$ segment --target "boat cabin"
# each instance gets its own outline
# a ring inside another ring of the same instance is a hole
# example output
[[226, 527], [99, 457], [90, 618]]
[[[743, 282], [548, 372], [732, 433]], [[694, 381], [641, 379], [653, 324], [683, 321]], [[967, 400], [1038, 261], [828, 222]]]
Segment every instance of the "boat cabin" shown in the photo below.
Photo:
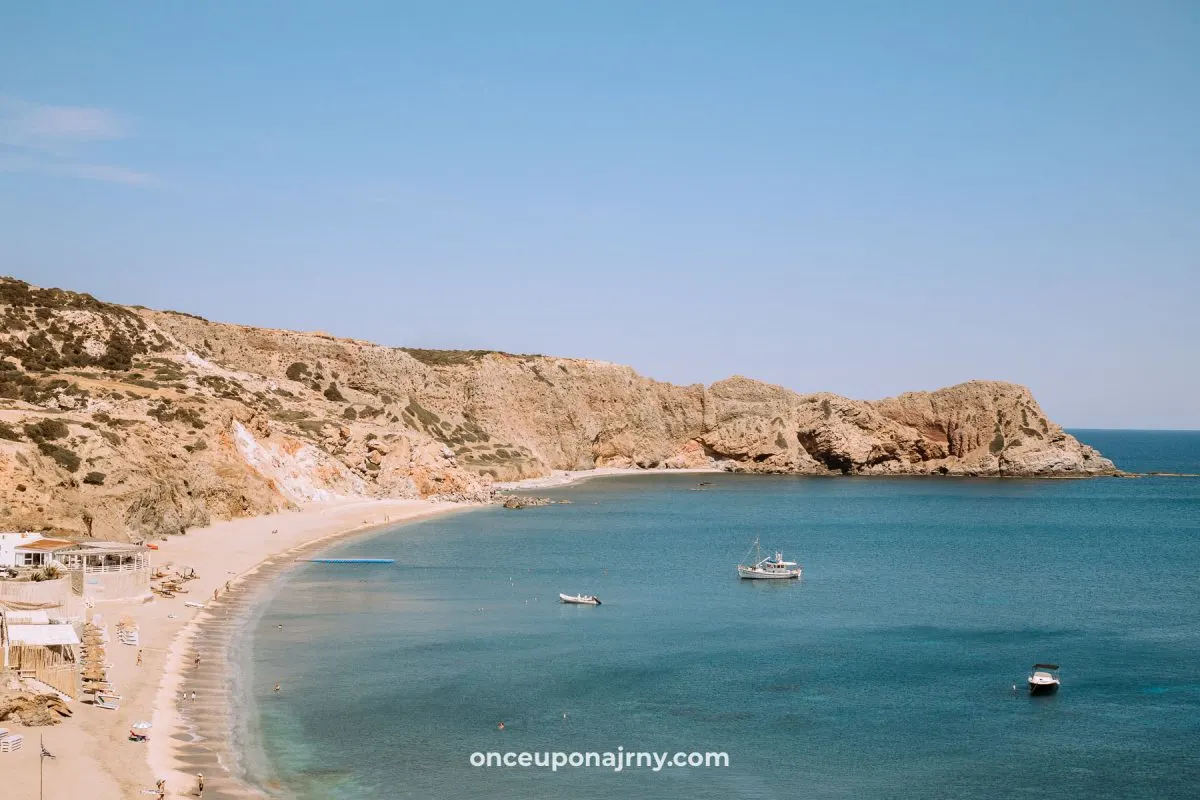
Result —
[[1060, 685], [1060, 679], [1058, 674], [1059, 664], [1040, 663], [1033, 665], [1027, 680], [1031, 694], [1048, 694], [1056, 692]]

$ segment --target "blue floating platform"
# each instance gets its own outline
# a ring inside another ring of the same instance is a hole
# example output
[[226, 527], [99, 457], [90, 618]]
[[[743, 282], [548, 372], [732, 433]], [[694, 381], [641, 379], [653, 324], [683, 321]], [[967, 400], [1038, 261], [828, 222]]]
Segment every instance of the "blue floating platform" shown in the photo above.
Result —
[[395, 559], [383, 558], [314, 558], [312, 559], [303, 559], [301, 560], [310, 563], [356, 564], [372, 564], [395, 563]]

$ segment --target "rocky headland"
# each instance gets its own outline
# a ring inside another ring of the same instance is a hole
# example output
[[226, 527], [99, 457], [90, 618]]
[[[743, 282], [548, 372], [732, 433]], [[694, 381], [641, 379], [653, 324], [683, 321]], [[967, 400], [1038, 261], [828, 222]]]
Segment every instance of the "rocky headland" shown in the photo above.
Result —
[[645, 378], [629, 367], [587, 360], [494, 352], [392, 348], [317, 332], [273, 330], [210, 322], [190, 314], [116, 305], [82, 294], [0, 278], [0, 530], [49, 530], [73, 536], [120, 539], [175, 533], [219, 519], [264, 514], [311, 501], [341, 497], [433, 498], [475, 501], [492, 499], [494, 483], [546, 476], [554, 470], [709, 468], [751, 472], [822, 475], [1094, 476], [1119, 474], [1112, 463], [1049, 420], [1026, 387], [983, 380], [876, 401], [859, 401], [827, 393], [803, 394], [740, 376], [704, 386], [678, 386]]

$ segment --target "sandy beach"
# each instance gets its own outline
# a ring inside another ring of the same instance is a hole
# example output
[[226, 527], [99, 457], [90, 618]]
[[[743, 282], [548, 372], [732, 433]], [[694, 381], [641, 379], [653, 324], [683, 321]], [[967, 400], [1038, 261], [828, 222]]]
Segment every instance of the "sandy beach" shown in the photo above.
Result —
[[[83, 700], [70, 703], [75, 716], [54, 727], [28, 728], [6, 723], [5, 727], [26, 737], [22, 750], [0, 756], [6, 799], [39, 797], [38, 737], [56, 758], [44, 761], [44, 798], [104, 800], [154, 795], [155, 781], [165, 778], [168, 798], [195, 797], [196, 772], [205, 773], [207, 798], [259, 796], [228, 775], [228, 681], [224, 651], [233, 630], [259, 587], [298, 556], [339, 538], [386, 525], [475, 506], [414, 500], [350, 500], [308, 505], [297, 511], [223, 522], [159, 542], [154, 564], [193, 568], [200, 578], [187, 584], [188, 594], [139, 602], [99, 603], [95, 609], [115, 637], [107, 652], [111, 680], [122, 697], [119, 711], [102, 710]], [[124, 614], [138, 622], [141, 648], [116, 644], [115, 624]], [[138, 721], [153, 722], [149, 743], [128, 741], [129, 726]], [[204, 603], [202, 608], [188, 607], [185, 602]], [[189, 700], [180, 701], [180, 693], [187, 690]]]
[[[170, 598], [96, 604], [97, 623], [108, 625], [114, 642], [107, 650], [111, 680], [122, 698], [119, 711], [94, 708], [87, 697], [71, 704], [75, 716], [54, 727], [32, 728], [6, 723], [5, 727], [26, 737], [23, 749], [0, 759], [11, 798], [38, 798], [38, 737], [56, 758], [45, 760], [43, 798], [110, 798], [153, 797], [156, 780], [166, 779], [167, 798], [195, 797], [196, 773], [205, 774], [205, 798], [260, 797], [262, 793], [236, 779], [238, 754], [230, 748], [229, 675], [226, 654], [233, 634], [263, 589], [296, 558], [346, 536], [405, 521], [478, 506], [415, 500], [344, 500], [308, 505], [296, 511], [222, 522], [157, 542], [154, 565], [194, 569], [200, 578], [187, 584], [187, 593]], [[508, 490], [554, 488], [604, 476], [719, 472], [711, 469], [661, 470], [603, 468], [584, 471], [558, 471], [547, 477], [497, 485]], [[124, 616], [132, 617], [139, 624], [140, 648], [115, 644], [115, 625]], [[129, 742], [130, 725], [148, 720], [153, 726], [147, 743]]]
[[630, 475], [710, 474], [727, 472], [725, 470], [709, 468], [655, 469], [602, 467], [588, 470], [554, 470], [550, 476], [494, 484], [496, 489], [508, 491], [563, 487], [593, 478]]

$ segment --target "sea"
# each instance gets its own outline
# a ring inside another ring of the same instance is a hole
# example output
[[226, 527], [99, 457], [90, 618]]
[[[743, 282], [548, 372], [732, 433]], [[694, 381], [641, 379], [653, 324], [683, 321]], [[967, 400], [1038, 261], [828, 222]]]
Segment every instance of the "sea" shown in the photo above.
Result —
[[[488, 509], [433, 518], [344, 541], [325, 556], [395, 558], [393, 565], [298, 564], [263, 596], [235, 642], [237, 722], [247, 779], [282, 797], [310, 800], [525, 798], [704, 800], [710, 798], [1197, 798], [1200, 789], [1200, 478], [1161, 476], [1080, 480], [812, 477], [669, 474], [602, 478], [535, 493], [570, 502], [521, 510]], [[1129, 472], [1200, 473], [1200, 432], [1072, 431]], [[735, 568], [756, 538], [804, 566], [799, 582], [739, 581]], [[1060, 664], [1062, 688], [1054, 697], [1029, 697], [1024, 680], [1035, 661]], [[683, 766], [627, 761], [624, 753], [684, 754]], [[596, 594], [598, 607], [560, 605], [559, 592]], [[622, 767], [596, 766], [605, 753], [616, 754]]]

